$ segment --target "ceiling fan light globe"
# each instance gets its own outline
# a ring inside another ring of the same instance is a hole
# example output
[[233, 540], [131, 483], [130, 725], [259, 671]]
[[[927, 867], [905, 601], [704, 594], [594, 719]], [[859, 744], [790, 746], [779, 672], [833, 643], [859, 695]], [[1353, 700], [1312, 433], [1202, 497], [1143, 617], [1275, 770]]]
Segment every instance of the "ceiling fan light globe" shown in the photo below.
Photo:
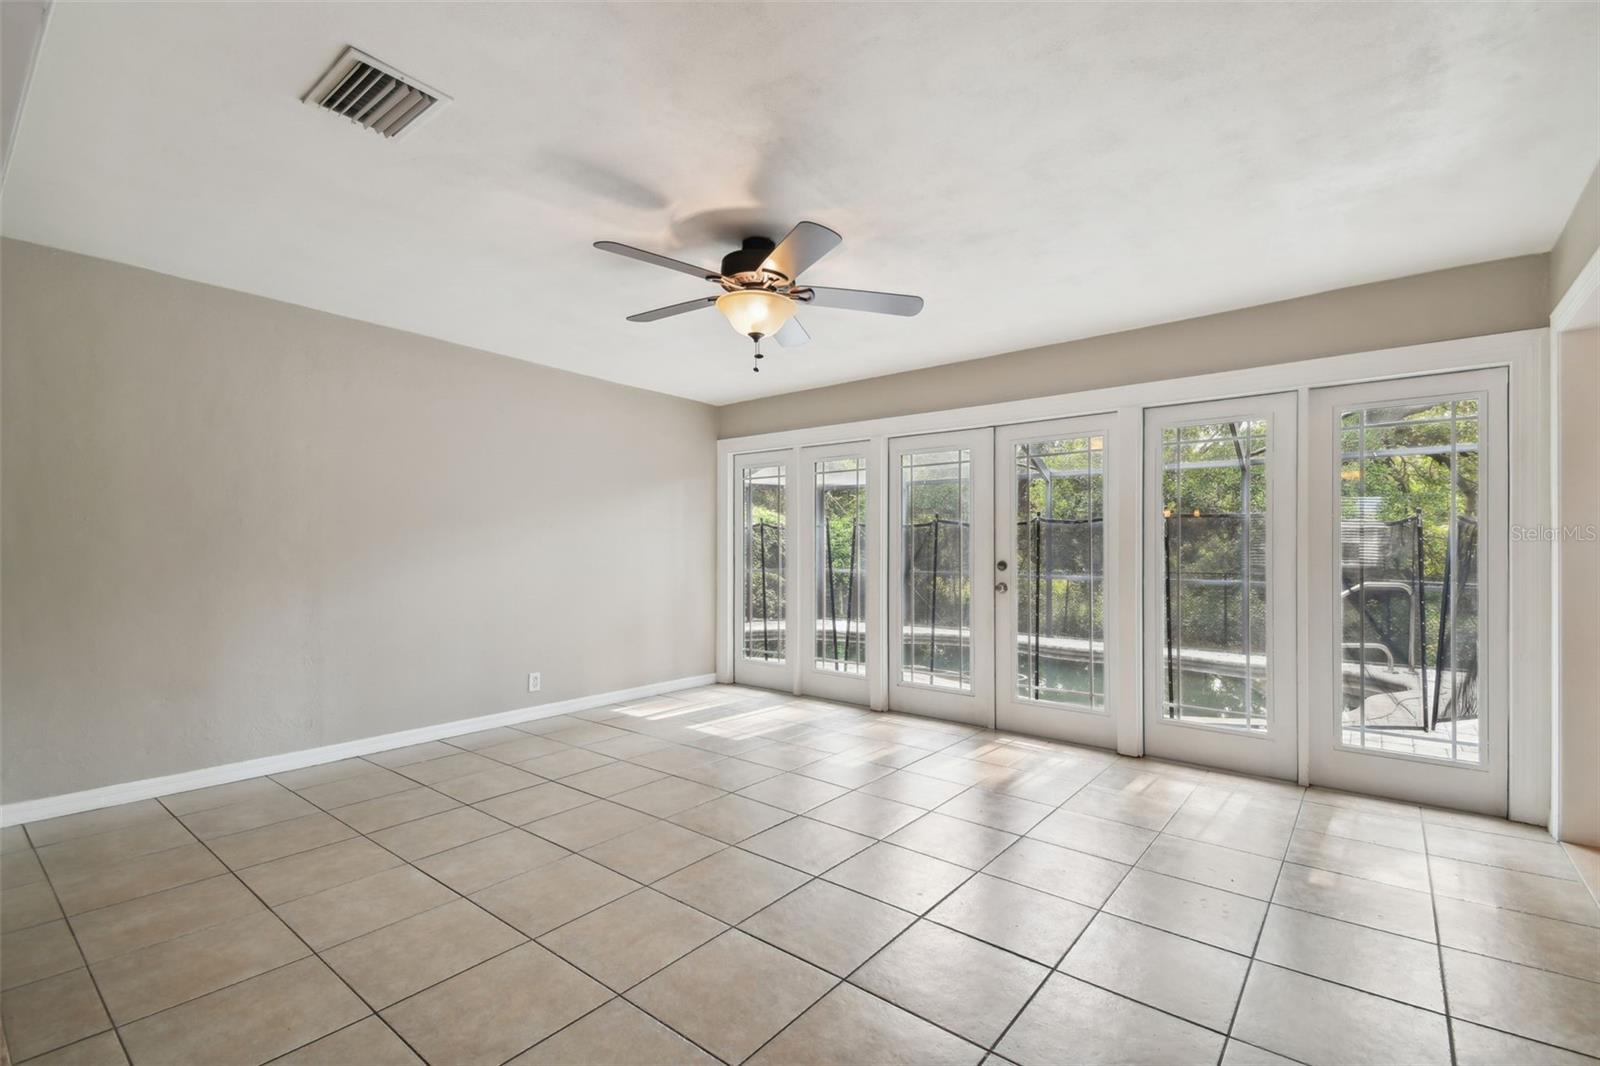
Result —
[[742, 290], [725, 293], [716, 300], [716, 306], [738, 333], [759, 339], [777, 332], [795, 314], [796, 306], [792, 300], [779, 294], [761, 290]]

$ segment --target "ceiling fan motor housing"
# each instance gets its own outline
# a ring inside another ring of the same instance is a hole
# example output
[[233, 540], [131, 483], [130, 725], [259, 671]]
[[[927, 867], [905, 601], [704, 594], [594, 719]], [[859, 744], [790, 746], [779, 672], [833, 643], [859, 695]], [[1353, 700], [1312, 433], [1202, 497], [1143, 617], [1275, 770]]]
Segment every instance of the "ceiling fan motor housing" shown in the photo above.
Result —
[[754, 236], [744, 238], [741, 248], [724, 256], [721, 262], [721, 272], [723, 276], [732, 278], [742, 274], [755, 274], [762, 271], [764, 263], [775, 249], [775, 242], [765, 237]]

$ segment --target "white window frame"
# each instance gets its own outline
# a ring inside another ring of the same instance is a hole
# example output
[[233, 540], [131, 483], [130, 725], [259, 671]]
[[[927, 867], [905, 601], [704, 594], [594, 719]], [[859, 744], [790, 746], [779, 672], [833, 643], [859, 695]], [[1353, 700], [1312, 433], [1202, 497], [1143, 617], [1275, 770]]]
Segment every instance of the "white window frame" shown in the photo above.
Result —
[[[1314, 388], [1499, 366], [1509, 370], [1509, 522], [1514, 526], [1550, 526], [1552, 518], [1549, 330], [1542, 328], [1326, 357], [1021, 400], [723, 439], [718, 443], [716, 668], [719, 681], [732, 682], [735, 658], [737, 566], [735, 457], [751, 453], [866, 440], [877, 453], [883, 471], [889, 438], [1119, 412], [1112, 447], [1117, 455], [1142, 455], [1141, 424], [1145, 407], [1287, 391], [1296, 392], [1300, 440], [1297, 510], [1302, 541], [1309, 526], [1309, 391]], [[1551, 800], [1551, 572], [1549, 551], [1514, 550], [1509, 557], [1509, 642], [1510, 756], [1508, 810], [1512, 819], [1541, 825], [1548, 823]], [[1132, 665], [1132, 680], [1119, 679], [1117, 749], [1127, 755], [1143, 754], [1140, 654], [1123, 654], [1118, 661]], [[1299, 780], [1309, 781], [1309, 634], [1302, 624], [1298, 638]], [[1128, 653], [1138, 648], [1142, 573], [1124, 575], [1116, 638]], [[1115, 516], [1130, 530], [1142, 513], [1143, 480], [1135, 468], [1132, 485], [1124, 480]], [[876, 536], [869, 532], [876, 559], [885, 559], [886, 492], [872, 506]], [[869, 707], [887, 706], [886, 671], [880, 668], [869, 685]], [[1309, 576], [1302, 567], [1297, 580], [1297, 602], [1309, 603]], [[1122, 463], [1123, 475], [1139, 464]]]
[[[1126, 456], [1113, 450], [1123, 446], [1118, 412], [1100, 412], [1091, 416], [997, 427], [995, 438], [995, 556], [1009, 560], [1011, 593], [995, 608], [996, 727], [1098, 746], [1115, 747], [1120, 734], [1118, 716], [1125, 694], [1121, 683], [1125, 659], [1136, 656], [1138, 642], [1122, 636], [1122, 604], [1113, 591], [1123, 587], [1125, 566], [1136, 573], [1137, 545], [1124, 533], [1120, 469], [1124, 463], [1139, 464], [1138, 450]], [[1021, 577], [1017, 564], [1016, 527], [1020, 518], [1015, 512], [1015, 448], [1022, 443], [1052, 438], [1094, 437], [1102, 437], [1101, 471], [1103, 532], [1101, 588], [1104, 623], [1102, 669], [1105, 685], [1102, 709], [1070, 703], [1031, 699], [1017, 695], [1013, 685], [1000, 679], [1010, 676], [1017, 646], [1018, 623], [1015, 610]]]
[[1144, 734], [1148, 746], [1166, 758], [1187, 758], [1211, 766], [1264, 776], [1299, 776], [1300, 715], [1285, 713], [1283, 708], [1300, 704], [1295, 576], [1304, 557], [1294, 489], [1297, 447], [1299, 442], [1297, 395], [1283, 392], [1161, 407], [1146, 412], [1145, 494], [1150, 503], [1146, 518], [1161, 510], [1164, 463], [1162, 433], [1167, 429], [1226, 421], [1235, 416], [1268, 421], [1269, 456], [1263, 470], [1268, 482], [1268, 511], [1266, 658], [1270, 672], [1267, 729], [1254, 730], [1165, 717], [1162, 712], [1164, 625], [1162, 527], [1153, 521], [1141, 523], [1146, 579], [1144, 586], [1145, 707]]
[[[1422, 376], [1365, 396], [1366, 382], [1349, 389], [1319, 390], [1310, 411], [1312, 440], [1308, 571], [1323, 575], [1308, 602], [1309, 641], [1317, 656], [1310, 663], [1313, 764], [1319, 778], [1335, 787], [1362, 791], [1386, 790], [1400, 798], [1499, 814], [1507, 797], [1498, 787], [1489, 794], [1476, 779], [1505, 779], [1508, 723], [1502, 715], [1480, 716], [1480, 761], [1468, 763], [1349, 744], [1336, 724], [1333, 695], [1344, 658], [1339, 635], [1344, 626], [1344, 607], [1327, 581], [1338, 561], [1334, 530], [1342, 502], [1339, 480], [1332, 474], [1340, 459], [1338, 411], [1348, 407], [1417, 405], [1471, 398], [1479, 402], [1480, 494], [1479, 590], [1481, 683], [1489, 708], [1507, 700], [1507, 647], [1493, 635], [1511, 628], [1506, 593], [1509, 523], [1504, 522], [1509, 471], [1503, 443], [1507, 439], [1504, 383], [1492, 369], [1443, 380]], [[1410, 772], [1396, 774], [1385, 764], [1397, 761], [1411, 763]]]
[[[994, 723], [994, 606], [993, 486], [987, 479], [993, 464], [993, 435], [985, 428], [892, 439], [886, 468], [889, 506], [887, 528], [889, 624], [885, 629], [887, 690], [891, 693], [889, 707], [991, 729]], [[903, 588], [899, 576], [906, 564], [904, 539], [899, 534], [899, 519], [904, 502], [901, 457], [915, 453], [960, 450], [969, 452], [970, 504], [968, 545], [970, 553], [970, 687], [964, 690], [947, 690], [903, 680]]]

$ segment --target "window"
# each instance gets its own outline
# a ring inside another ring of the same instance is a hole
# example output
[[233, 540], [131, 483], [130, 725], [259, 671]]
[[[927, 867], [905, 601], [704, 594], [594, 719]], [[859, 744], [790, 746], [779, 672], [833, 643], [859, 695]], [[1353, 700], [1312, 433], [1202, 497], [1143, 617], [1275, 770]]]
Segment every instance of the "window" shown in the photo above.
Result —
[[905, 539], [902, 596], [901, 670], [903, 683], [970, 692], [972, 685], [972, 640], [971, 617], [972, 574], [971, 541], [972, 461], [969, 449], [952, 449], [905, 453], [901, 460], [902, 533]]
[[1258, 419], [1171, 426], [1162, 431], [1163, 617], [1163, 711], [1170, 721], [1263, 731], [1269, 723], [1268, 628], [1268, 422]]
[[1105, 704], [1104, 561], [1105, 441], [1100, 435], [1021, 442], [1014, 447], [1014, 491], [1016, 495], [1016, 608], [1015, 694], [1020, 698], [1103, 710]]
[[1339, 553], [1336, 591], [1342, 603], [1343, 634], [1336, 696], [1343, 744], [1468, 763], [1479, 763], [1479, 614], [1478, 531], [1480, 410], [1475, 398], [1358, 407], [1338, 411]]
[[785, 660], [786, 583], [786, 498], [785, 469], [782, 465], [761, 465], [742, 468], [743, 631], [742, 654], [746, 660], [780, 663]]
[[814, 463], [815, 501], [815, 524], [816, 624], [814, 658], [816, 669], [864, 676], [866, 668], [867, 523], [867, 467], [865, 457], [840, 457]]

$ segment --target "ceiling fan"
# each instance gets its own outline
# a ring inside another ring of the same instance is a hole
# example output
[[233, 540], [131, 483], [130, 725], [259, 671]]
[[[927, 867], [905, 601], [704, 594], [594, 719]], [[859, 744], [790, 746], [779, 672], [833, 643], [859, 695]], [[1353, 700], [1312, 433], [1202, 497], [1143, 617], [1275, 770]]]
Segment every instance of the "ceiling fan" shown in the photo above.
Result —
[[736, 330], [755, 341], [755, 360], [763, 359], [760, 342], [770, 335], [787, 348], [805, 344], [811, 336], [794, 316], [799, 306], [806, 305], [907, 316], [917, 315], [924, 305], [921, 297], [893, 293], [802, 285], [798, 276], [843, 242], [839, 233], [817, 223], [802, 220], [779, 244], [764, 236], [745, 237], [740, 248], [722, 257], [720, 273], [652, 252], [611, 241], [595, 242], [598, 249], [692, 275], [720, 286], [724, 292], [628, 316], [628, 322], [651, 322], [714, 305]]

